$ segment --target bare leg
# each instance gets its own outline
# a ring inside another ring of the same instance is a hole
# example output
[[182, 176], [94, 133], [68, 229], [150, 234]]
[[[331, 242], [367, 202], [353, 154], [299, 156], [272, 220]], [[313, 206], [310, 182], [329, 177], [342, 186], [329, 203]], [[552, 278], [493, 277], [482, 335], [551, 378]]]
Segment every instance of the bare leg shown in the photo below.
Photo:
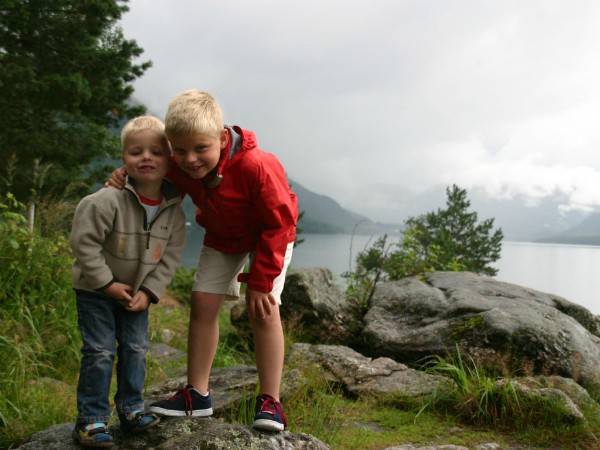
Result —
[[254, 318], [250, 316], [250, 323], [252, 327], [254, 335], [254, 343], [256, 362], [259, 378], [261, 394], [267, 394], [279, 401], [280, 388], [284, 358], [284, 339], [283, 332], [278, 305], [273, 305], [271, 314], [262, 319], [259, 317]]
[[192, 385], [199, 391], [205, 394], [208, 390], [210, 372], [218, 344], [219, 334], [218, 315], [225, 296], [221, 294], [216, 294], [194, 291], [192, 295], [189, 329], [188, 334], [188, 366], [187, 371], [188, 383]]

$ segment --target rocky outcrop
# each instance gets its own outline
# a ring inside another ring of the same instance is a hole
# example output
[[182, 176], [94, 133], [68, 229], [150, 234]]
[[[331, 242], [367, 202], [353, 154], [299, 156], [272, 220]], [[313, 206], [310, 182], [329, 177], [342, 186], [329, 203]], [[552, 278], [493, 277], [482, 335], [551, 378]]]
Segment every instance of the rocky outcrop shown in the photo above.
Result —
[[446, 378], [428, 374], [410, 368], [385, 357], [374, 359], [365, 356], [345, 346], [298, 344], [293, 344], [288, 357], [290, 361], [312, 362], [318, 364], [324, 371], [327, 378], [342, 385], [344, 391], [354, 395], [370, 395], [395, 394], [396, 398], [404, 397], [413, 399], [417, 399], [430, 395], [444, 383], [448, 383]]
[[[338, 287], [331, 283], [331, 273], [324, 269], [299, 269], [290, 272], [281, 309], [283, 320], [300, 327], [311, 343], [294, 344], [289, 352], [283, 381], [281, 396], [283, 401], [307, 382], [302, 371], [310, 365], [316, 366], [323, 376], [339, 386], [341, 394], [356, 398], [363, 396], [389, 396], [395, 399], [422, 399], [451, 385], [451, 380], [414, 369], [433, 354], [444, 357], [458, 349], [464, 360], [472, 359], [477, 366], [503, 373], [512, 379], [498, 379], [499, 386], [510, 382], [514, 391], [528, 398], [550, 398], [563, 405], [566, 423], [585, 421], [582, 410], [599, 411], [598, 405], [582, 385], [598, 387], [600, 378], [600, 343], [598, 318], [585, 309], [559, 297], [468, 273], [429, 273], [423, 279], [413, 278], [380, 284], [362, 324], [357, 321]], [[112, 427], [119, 449], [160, 449], [183, 448], [228, 449], [250, 448], [273, 449], [329, 449], [328, 445], [306, 434], [260, 432], [245, 426], [231, 423], [239, 412], [249, 408], [254, 398], [258, 378], [255, 366], [238, 366], [212, 370], [210, 385], [215, 419], [165, 418], [157, 428], [146, 434], [131, 436], [122, 434], [118, 426]], [[37, 434], [22, 449], [60, 449], [77, 448], [69, 437], [74, 424], [61, 424]], [[186, 384], [186, 377], [182, 374], [146, 390], [146, 402], [167, 397]], [[242, 331], [247, 324], [244, 308], [240, 306], [232, 317]], [[414, 447], [408, 444], [387, 449], [462, 449], [458, 446]], [[166, 346], [152, 347], [153, 356], [161, 360], [171, 353]], [[495, 443], [479, 445], [479, 450], [499, 448]], [[351, 348], [355, 343], [366, 344], [367, 352]]]
[[[116, 442], [115, 450], [122, 449], [154, 449], [158, 450], [189, 449], [236, 450], [243, 449], [298, 450], [327, 450], [331, 448], [310, 435], [285, 432], [278, 433], [260, 432], [245, 426], [228, 423], [224, 421], [210, 418], [187, 418], [164, 418], [157, 427], [143, 434], [123, 434], [118, 426], [110, 427]], [[74, 424], [60, 424], [35, 434], [29, 442], [19, 448], [25, 450], [53, 450], [80, 449], [81, 447], [72, 441], [71, 434]]]
[[414, 277], [379, 285], [373, 297], [371, 307], [364, 319], [363, 337], [367, 345], [369, 356], [385, 356], [407, 364], [419, 364], [432, 355], [446, 356], [457, 348], [478, 365], [508, 376], [540, 374], [572, 378], [585, 386], [594, 386], [600, 383], [600, 339], [597, 335], [598, 320], [585, 309], [559, 297], [465, 272], [435, 272], [424, 275], [424, 280]]

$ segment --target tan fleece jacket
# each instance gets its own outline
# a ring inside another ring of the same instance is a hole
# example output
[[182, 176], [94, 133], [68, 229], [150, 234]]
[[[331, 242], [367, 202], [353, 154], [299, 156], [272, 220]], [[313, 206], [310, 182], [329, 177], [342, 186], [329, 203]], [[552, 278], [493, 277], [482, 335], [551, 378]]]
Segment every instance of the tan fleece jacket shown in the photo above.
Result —
[[162, 186], [163, 198], [155, 218], [150, 224], [146, 223], [146, 212], [135, 191], [134, 181], [129, 179], [126, 186], [122, 191], [111, 187], [101, 189], [97, 192], [82, 199], [75, 212], [70, 239], [70, 243], [76, 258], [72, 269], [74, 289], [87, 291], [102, 295], [102, 290], [116, 281], [134, 286], [134, 293], [141, 289], [149, 295], [152, 302], [156, 303], [160, 298], [179, 265], [186, 239], [185, 218], [179, 205], [182, 199], [177, 189], [165, 179]]

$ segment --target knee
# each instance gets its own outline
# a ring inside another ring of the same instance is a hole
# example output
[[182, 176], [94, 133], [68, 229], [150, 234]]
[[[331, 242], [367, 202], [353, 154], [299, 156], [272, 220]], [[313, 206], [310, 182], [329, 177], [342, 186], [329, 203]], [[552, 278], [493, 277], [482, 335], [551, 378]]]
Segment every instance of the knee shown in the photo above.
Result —
[[250, 317], [250, 324], [254, 332], [264, 332], [282, 328], [281, 327], [281, 321], [279, 317], [280, 316], [268, 315], [263, 318], [259, 317]]
[[94, 364], [95, 365], [104, 365], [106, 364], [112, 366], [114, 361], [116, 352], [116, 348], [112, 347], [101, 347], [97, 346], [85, 345], [82, 349], [83, 360]]
[[143, 354], [145, 355], [148, 351], [149, 346], [148, 342], [147, 337], [142, 334], [138, 335], [130, 336], [128, 339], [119, 339], [119, 352], [136, 353]]
[[128, 355], [125, 357], [130, 358], [141, 359], [145, 360], [146, 356], [148, 352], [148, 346], [143, 344], [136, 343], [120, 344], [120, 355]]

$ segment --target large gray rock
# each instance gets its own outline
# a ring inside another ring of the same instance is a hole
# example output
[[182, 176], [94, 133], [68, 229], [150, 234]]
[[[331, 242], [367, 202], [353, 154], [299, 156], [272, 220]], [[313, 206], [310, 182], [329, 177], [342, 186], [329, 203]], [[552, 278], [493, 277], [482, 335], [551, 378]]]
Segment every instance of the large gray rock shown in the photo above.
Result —
[[418, 364], [431, 355], [446, 356], [458, 347], [463, 354], [472, 358], [477, 365], [498, 371], [507, 376], [536, 374], [555, 375], [571, 378], [587, 386], [600, 384], [600, 339], [598, 335], [598, 319], [585, 309], [560, 297], [466, 272], [435, 272], [424, 275], [425, 281], [414, 277], [379, 285], [372, 300], [372, 306], [364, 318], [363, 336], [371, 356], [386, 356], [405, 363]]
[[[164, 418], [158, 426], [143, 434], [123, 434], [118, 426], [111, 427], [116, 443], [115, 450], [122, 449], [153, 449], [157, 450], [188, 449], [229, 450], [249, 449], [294, 450], [328, 450], [330, 447], [312, 436], [303, 434], [260, 432], [245, 426], [228, 423], [216, 419], [208, 418]], [[34, 435], [30, 441], [18, 448], [24, 450], [54, 450], [81, 449], [71, 440], [71, 434], [74, 424], [60, 424], [52, 427]]]
[[345, 346], [327, 345], [293, 344], [288, 357], [290, 361], [298, 360], [304, 363], [308, 362], [317, 363], [325, 372], [325, 376], [335, 382], [340, 383], [345, 391], [357, 395], [364, 394], [378, 396], [384, 394], [394, 394], [396, 398], [404, 397], [414, 399], [430, 395], [444, 383], [449, 383], [445, 378], [418, 371], [385, 357], [374, 359], [365, 356]]

